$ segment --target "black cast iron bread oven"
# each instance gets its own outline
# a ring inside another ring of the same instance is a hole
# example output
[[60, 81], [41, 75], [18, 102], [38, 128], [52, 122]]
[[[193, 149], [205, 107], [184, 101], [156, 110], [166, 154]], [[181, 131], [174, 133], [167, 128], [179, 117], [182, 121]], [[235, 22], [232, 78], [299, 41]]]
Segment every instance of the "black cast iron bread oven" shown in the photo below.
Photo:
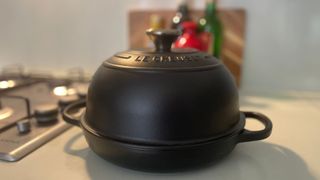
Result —
[[[91, 149], [100, 156], [120, 166], [147, 171], [172, 171], [183, 170], [209, 164], [218, 160], [230, 153], [237, 143], [264, 139], [270, 135], [272, 128], [272, 123], [267, 117], [259, 113], [251, 112], [240, 112], [239, 109], [237, 88], [233, 79], [229, 72], [221, 62], [208, 54], [191, 49], [171, 49], [171, 43], [179, 36], [179, 31], [171, 30], [150, 30], [146, 32], [155, 43], [155, 50], [132, 50], [119, 53], [103, 62], [93, 77], [88, 93], [86, 101], [78, 102], [67, 107], [63, 114], [65, 121], [82, 127], [87, 141]], [[258, 131], [251, 131], [244, 129], [246, 118], [254, 118], [264, 124], [265, 129]], [[86, 105], [85, 113], [78, 119], [71, 114]]]

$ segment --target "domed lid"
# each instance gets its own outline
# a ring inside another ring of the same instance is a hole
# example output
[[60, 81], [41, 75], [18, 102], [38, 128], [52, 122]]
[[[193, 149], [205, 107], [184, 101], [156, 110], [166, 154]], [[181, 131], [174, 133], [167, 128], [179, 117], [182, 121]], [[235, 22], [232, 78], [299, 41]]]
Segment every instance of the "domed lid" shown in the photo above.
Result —
[[210, 69], [220, 64], [219, 61], [212, 56], [194, 49], [187, 49], [171, 48], [172, 44], [177, 38], [180, 34], [180, 31], [171, 29], [160, 29], [154, 30], [150, 29], [145, 32], [155, 44], [155, 49], [148, 49], [132, 50], [121, 52], [116, 54], [112, 57], [104, 62], [104, 66], [112, 68], [116, 68], [138, 70], [144, 70], [167, 71], [182, 71], [186, 70], [189, 71]]

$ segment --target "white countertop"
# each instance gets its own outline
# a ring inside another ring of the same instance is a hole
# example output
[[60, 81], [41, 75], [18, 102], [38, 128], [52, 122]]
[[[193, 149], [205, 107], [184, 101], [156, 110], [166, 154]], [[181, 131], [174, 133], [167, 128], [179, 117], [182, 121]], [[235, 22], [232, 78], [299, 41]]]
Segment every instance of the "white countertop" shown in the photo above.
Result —
[[[242, 95], [241, 102], [241, 110], [257, 111], [268, 115], [273, 122], [274, 126], [272, 135], [267, 140], [239, 144], [227, 158], [218, 164], [207, 168], [195, 171], [181, 173], [161, 174], [148, 173], [129, 170], [114, 165], [100, 158], [89, 149], [81, 132], [81, 129], [74, 127], [38, 149], [20, 161], [12, 163], [4, 162], [0, 162], [0, 179], [7, 180], [13, 180], [18, 179], [31, 180], [44, 179], [48, 180], [69, 179], [110, 179], [114, 180], [119, 179], [135, 179], [139, 180], [146, 179], [197, 179], [254, 180], [260, 179], [267, 180], [284, 180], [288, 179], [305, 180], [320, 179], [320, 93], [288, 93], [284, 95], [252, 95], [250, 96]], [[259, 127], [259, 124], [250, 123], [250, 127], [255, 128]]]

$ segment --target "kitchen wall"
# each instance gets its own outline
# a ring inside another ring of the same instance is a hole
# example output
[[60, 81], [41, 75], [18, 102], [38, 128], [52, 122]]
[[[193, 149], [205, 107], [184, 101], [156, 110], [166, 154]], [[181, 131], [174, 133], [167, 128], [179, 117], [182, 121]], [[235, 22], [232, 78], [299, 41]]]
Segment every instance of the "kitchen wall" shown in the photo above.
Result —
[[126, 1], [63, 0], [0, 0], [0, 66], [15, 63], [21, 63], [27, 66], [25, 67], [37, 69], [44, 68], [59, 72], [71, 67], [83, 67], [92, 72], [102, 61], [115, 52], [121, 50], [126, 49], [127, 43], [126, 12]]
[[[30, 69], [43, 69], [61, 73], [71, 67], [84, 67], [91, 72], [105, 59], [114, 53], [127, 48], [127, 10], [139, 8], [175, 8], [178, 1], [166, 0], [159, 1], [153, 0], [72, 0], [0, 0], [0, 68], [7, 65], [19, 63]], [[220, 6], [225, 7], [241, 7], [247, 10], [248, 15], [242, 89], [255, 91], [266, 90], [320, 90], [320, 1], [312, 0], [220, 0]], [[203, 8], [204, 0], [193, 1], [195, 8]]]

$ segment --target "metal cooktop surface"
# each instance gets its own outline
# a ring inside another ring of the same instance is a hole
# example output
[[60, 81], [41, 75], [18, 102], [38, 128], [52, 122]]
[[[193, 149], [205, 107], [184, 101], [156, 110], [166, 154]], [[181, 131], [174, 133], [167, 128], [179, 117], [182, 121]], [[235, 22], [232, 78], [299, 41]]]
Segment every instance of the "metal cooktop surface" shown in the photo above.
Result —
[[61, 117], [61, 111], [68, 105], [81, 99], [85, 98], [89, 82], [88, 78], [83, 76], [82, 70], [76, 71], [71, 71], [70, 75], [66, 78], [56, 78], [49, 74], [39, 73], [24, 73], [20, 66], [7, 69], [3, 69], [0, 75], [0, 160], [11, 161], [17, 161], [68, 129], [70, 126], [63, 121]]

